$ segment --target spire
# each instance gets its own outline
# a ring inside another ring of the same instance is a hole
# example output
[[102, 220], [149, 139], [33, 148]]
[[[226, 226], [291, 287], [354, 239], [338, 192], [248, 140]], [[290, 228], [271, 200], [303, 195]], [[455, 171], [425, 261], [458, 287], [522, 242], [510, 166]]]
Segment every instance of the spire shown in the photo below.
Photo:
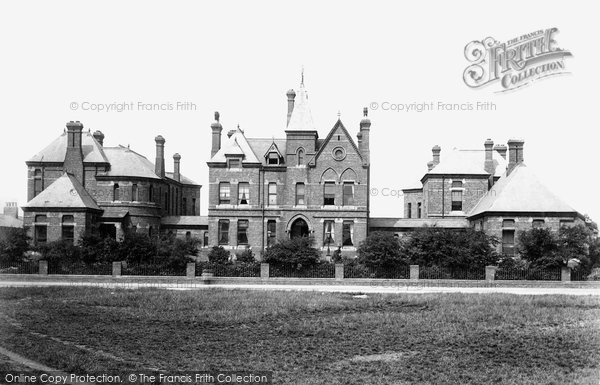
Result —
[[305, 130], [316, 131], [312, 116], [308, 102], [308, 95], [304, 85], [304, 70], [302, 70], [301, 83], [295, 98], [294, 105], [287, 128], [289, 130]]

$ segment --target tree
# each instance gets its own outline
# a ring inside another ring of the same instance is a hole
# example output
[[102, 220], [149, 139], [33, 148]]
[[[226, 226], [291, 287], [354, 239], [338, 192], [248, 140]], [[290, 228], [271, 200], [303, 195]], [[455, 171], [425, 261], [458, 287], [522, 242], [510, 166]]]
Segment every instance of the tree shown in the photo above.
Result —
[[0, 242], [0, 261], [5, 262], [14, 262], [21, 261], [24, 257], [24, 253], [30, 248], [28, 243], [29, 239], [25, 228], [8, 228]]
[[316, 265], [319, 261], [322, 253], [317, 249], [313, 247], [314, 242], [313, 238], [305, 237], [296, 238], [280, 241], [266, 249], [263, 260], [267, 263], [279, 266], [286, 266], [300, 269]]
[[403, 265], [407, 265], [407, 261], [401, 253], [399, 241], [391, 234], [383, 232], [373, 232], [367, 236], [363, 242], [358, 246], [358, 263], [374, 269], [389, 270], [393, 270], [398, 267]]
[[236, 256], [236, 261], [242, 263], [252, 263], [256, 262], [254, 255], [251, 249], [246, 249], [241, 253], [237, 255]]
[[433, 266], [454, 269], [482, 268], [488, 265], [494, 265], [499, 261], [495, 250], [498, 240], [494, 237], [473, 229], [444, 229], [433, 227], [425, 227], [412, 232], [401, 241], [401, 253], [409, 263], [429, 267]]
[[214, 263], [223, 264], [228, 262], [230, 258], [230, 252], [226, 250], [221, 246], [213, 246], [209, 252], [208, 254], [209, 262]]
[[533, 229], [521, 231], [519, 235], [519, 252], [522, 258], [530, 263], [532, 267], [549, 268], [559, 267], [563, 265], [562, 260], [559, 255], [559, 240], [557, 234], [548, 228], [533, 228]]

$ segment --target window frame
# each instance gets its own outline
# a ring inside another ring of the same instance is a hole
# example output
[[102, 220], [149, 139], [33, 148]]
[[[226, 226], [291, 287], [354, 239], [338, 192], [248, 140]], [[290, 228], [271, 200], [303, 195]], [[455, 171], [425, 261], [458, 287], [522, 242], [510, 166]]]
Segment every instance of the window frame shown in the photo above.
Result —
[[230, 221], [227, 219], [220, 219], [218, 222], [218, 244], [221, 245], [229, 245], [229, 239]]
[[266, 233], [267, 237], [267, 247], [271, 246], [275, 244], [277, 239], [277, 224], [276, 220], [267, 220], [267, 229]]
[[[267, 188], [267, 205], [270, 206], [275, 206], [278, 204], [277, 199], [277, 183], [275, 182], [269, 182]], [[273, 186], [274, 190], [275, 191], [271, 191]]]
[[248, 219], [238, 219], [237, 224], [237, 245], [248, 245], [249, 243], [248, 237], [249, 221]]
[[[355, 197], [355, 182], [353, 181], [344, 181], [342, 185], [342, 205], [345, 206], [356, 206]], [[347, 194], [346, 189], [348, 187], [350, 187], [351, 193], [350, 195]]]
[[[306, 186], [304, 182], [297, 182], [295, 188], [295, 202], [296, 206], [305, 206], [307, 205], [306, 198]], [[301, 188], [303, 194], [299, 194], [299, 188]]]
[[120, 186], [118, 183], [114, 183], [113, 186], [113, 201], [120, 201]]
[[335, 221], [333, 220], [324, 220], [323, 223], [323, 246], [330, 246], [331, 244], [335, 244]]
[[[323, 186], [323, 206], [335, 206], [336, 184], [334, 181], [324, 181]], [[333, 190], [328, 192], [328, 188], [329, 186], [329, 190]]]
[[[249, 182], [239, 182], [238, 185], [238, 205], [249, 205], [250, 203], [250, 186]], [[242, 188], [246, 191], [245, 203], [242, 203]]]
[[354, 221], [346, 220], [344, 220], [342, 224], [342, 246], [354, 246]]
[[[219, 191], [218, 189], [219, 197], [219, 204], [231, 204], [231, 183], [229, 182], [220, 182], [219, 185]], [[225, 191], [225, 187], [227, 187], [227, 190], [225, 194]], [[226, 194], [227, 198], [225, 199], [224, 197]]]

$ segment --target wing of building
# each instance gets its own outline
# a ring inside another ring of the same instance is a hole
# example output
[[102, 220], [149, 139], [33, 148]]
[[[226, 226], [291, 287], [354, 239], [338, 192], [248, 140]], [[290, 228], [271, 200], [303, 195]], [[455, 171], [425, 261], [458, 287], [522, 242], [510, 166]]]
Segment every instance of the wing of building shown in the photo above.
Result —
[[[174, 154], [174, 172], [165, 172], [164, 150], [165, 140], [162, 136], [155, 137], [156, 151], [155, 164], [127, 146], [104, 147], [104, 135], [99, 131], [84, 131], [81, 122], [68, 122], [64, 133], [27, 161], [28, 173], [28, 201], [22, 208], [24, 212], [23, 224], [31, 233], [32, 238], [37, 242], [48, 242], [60, 240], [76, 241], [88, 230], [96, 229], [105, 235], [121, 239], [128, 230], [154, 235], [165, 229], [203, 237], [207, 227], [200, 217], [200, 196], [201, 186], [180, 173], [181, 155]], [[179, 218], [191, 218], [184, 221], [185, 226], [172, 226], [171, 216]]]
[[307, 91], [302, 80], [297, 92], [291, 89], [287, 93], [288, 106], [287, 123], [273, 129], [274, 133], [280, 130], [282, 136], [275, 138], [254, 138], [248, 135], [252, 129], [242, 130], [239, 126], [230, 130], [224, 135], [218, 112], [212, 125], [212, 155], [209, 163], [209, 216], [208, 220], [210, 245], [220, 245], [233, 251], [252, 248], [259, 256], [268, 245], [289, 237], [312, 236], [324, 255], [330, 254], [338, 248], [344, 253], [356, 254], [356, 247], [367, 235], [369, 211], [369, 134], [371, 125], [365, 108], [364, 118], [358, 125], [357, 142], [339, 118], [327, 129], [324, 139], [319, 138], [319, 130], [312, 117]]

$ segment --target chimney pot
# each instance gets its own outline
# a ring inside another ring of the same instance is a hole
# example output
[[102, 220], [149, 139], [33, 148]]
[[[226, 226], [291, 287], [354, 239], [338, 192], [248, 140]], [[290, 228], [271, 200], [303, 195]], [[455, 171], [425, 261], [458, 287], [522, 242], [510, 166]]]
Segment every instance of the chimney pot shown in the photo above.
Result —
[[181, 158], [180, 154], [176, 153], [173, 155], [174, 163], [174, 171], [173, 176], [176, 181], [180, 181], [180, 162]]
[[515, 166], [522, 162], [523, 162], [523, 151], [524, 141], [520, 139], [511, 139], [507, 142], [508, 146], [509, 160], [507, 174], [509, 174], [513, 170]]
[[287, 113], [287, 119], [286, 128], [289, 123], [294, 107], [295, 100], [296, 94], [294, 90], [291, 89], [286, 92], [288, 104]]
[[93, 133], [94, 140], [95, 138], [97, 142], [98, 142], [100, 146], [103, 146], [103, 141], [105, 137], [103, 133], [101, 131], [97, 130]]
[[440, 158], [441, 148], [439, 145], [435, 145], [432, 149], [433, 159], [433, 165], [435, 166], [440, 163]]

